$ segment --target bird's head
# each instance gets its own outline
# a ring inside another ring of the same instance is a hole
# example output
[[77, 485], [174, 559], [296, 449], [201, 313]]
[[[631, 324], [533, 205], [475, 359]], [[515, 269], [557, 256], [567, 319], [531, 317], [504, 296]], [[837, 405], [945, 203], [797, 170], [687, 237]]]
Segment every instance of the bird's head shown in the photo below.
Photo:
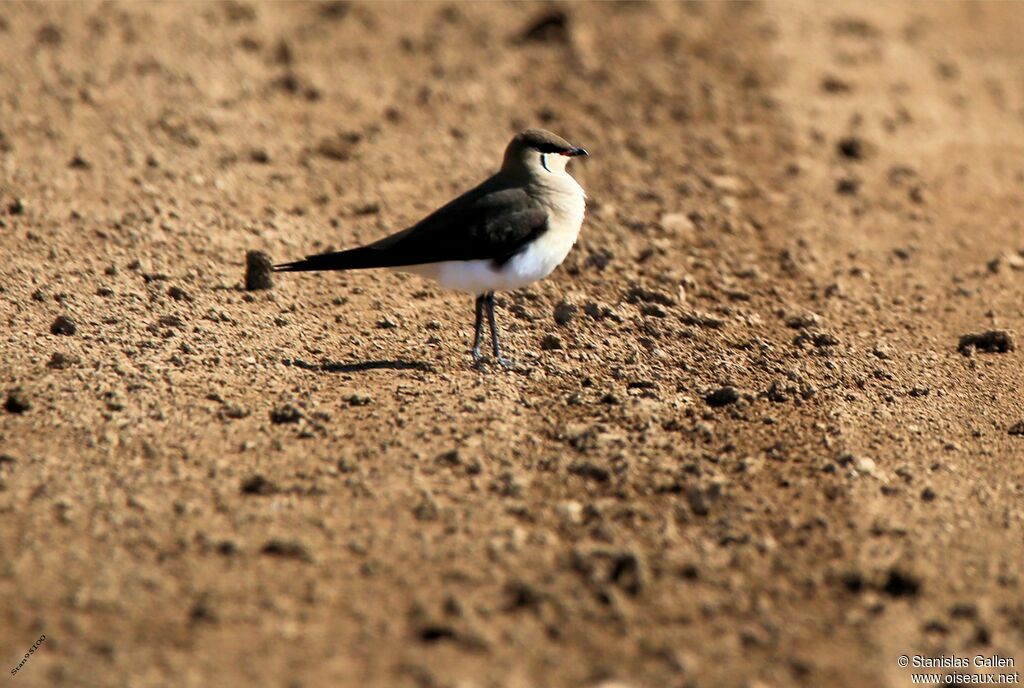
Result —
[[525, 172], [532, 175], [560, 174], [565, 172], [565, 167], [571, 158], [588, 155], [587, 151], [582, 148], [574, 146], [564, 139], [548, 131], [540, 129], [527, 129], [516, 135], [511, 141], [506, 149], [502, 166], [503, 171]]

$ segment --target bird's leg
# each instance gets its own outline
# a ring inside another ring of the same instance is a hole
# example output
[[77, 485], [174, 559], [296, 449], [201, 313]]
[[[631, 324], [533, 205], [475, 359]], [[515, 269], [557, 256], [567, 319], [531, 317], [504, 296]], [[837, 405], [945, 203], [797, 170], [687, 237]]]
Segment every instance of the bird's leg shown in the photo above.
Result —
[[492, 291], [485, 294], [485, 302], [491, 334], [493, 355], [496, 361], [501, 365], [507, 368], [515, 367], [515, 364], [501, 355], [500, 339], [495, 316], [495, 299], [494, 292]]
[[484, 332], [484, 313], [486, 298], [486, 294], [481, 294], [477, 296], [475, 303], [475, 334], [472, 352], [474, 363], [477, 364], [481, 361], [480, 345]]

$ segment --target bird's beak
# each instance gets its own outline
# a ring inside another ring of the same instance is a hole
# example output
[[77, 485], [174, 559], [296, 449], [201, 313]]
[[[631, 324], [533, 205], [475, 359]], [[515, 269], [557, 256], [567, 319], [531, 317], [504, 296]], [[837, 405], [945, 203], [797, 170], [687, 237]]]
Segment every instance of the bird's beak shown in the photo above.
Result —
[[585, 156], [589, 156], [588, 152], [584, 149], [580, 147], [574, 147], [565, 153], [565, 155], [570, 157]]

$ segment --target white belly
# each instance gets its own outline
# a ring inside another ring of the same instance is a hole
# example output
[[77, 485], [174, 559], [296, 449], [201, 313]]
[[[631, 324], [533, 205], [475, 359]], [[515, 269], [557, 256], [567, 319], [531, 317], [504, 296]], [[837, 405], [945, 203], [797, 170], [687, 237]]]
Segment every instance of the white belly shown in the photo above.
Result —
[[547, 230], [512, 258], [500, 266], [490, 260], [448, 261], [397, 268], [402, 271], [411, 272], [434, 280], [444, 288], [478, 294], [490, 291], [512, 290], [521, 288], [546, 277], [563, 262], [577, 240], [582, 223], [585, 209], [585, 197], [580, 188], [578, 196], [566, 199], [551, 209]]
[[451, 261], [409, 267], [404, 269], [434, 280], [444, 288], [476, 294], [492, 291], [514, 290], [528, 285], [549, 275], [564, 259], [572, 246], [572, 242], [563, 247], [547, 247], [536, 241], [500, 267], [491, 260]]

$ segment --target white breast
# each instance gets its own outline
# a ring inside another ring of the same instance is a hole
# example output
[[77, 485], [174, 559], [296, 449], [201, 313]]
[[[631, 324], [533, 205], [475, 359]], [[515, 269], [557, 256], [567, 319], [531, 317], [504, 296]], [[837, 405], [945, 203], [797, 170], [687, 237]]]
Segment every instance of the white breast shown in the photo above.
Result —
[[436, 280], [441, 287], [477, 294], [492, 291], [512, 290], [526, 286], [549, 275], [566, 257], [578, 238], [585, 212], [585, 195], [581, 187], [567, 174], [550, 175], [550, 181], [530, 194], [549, 211], [547, 230], [510, 260], [498, 267], [492, 260], [450, 261], [406, 267], [401, 269]]

